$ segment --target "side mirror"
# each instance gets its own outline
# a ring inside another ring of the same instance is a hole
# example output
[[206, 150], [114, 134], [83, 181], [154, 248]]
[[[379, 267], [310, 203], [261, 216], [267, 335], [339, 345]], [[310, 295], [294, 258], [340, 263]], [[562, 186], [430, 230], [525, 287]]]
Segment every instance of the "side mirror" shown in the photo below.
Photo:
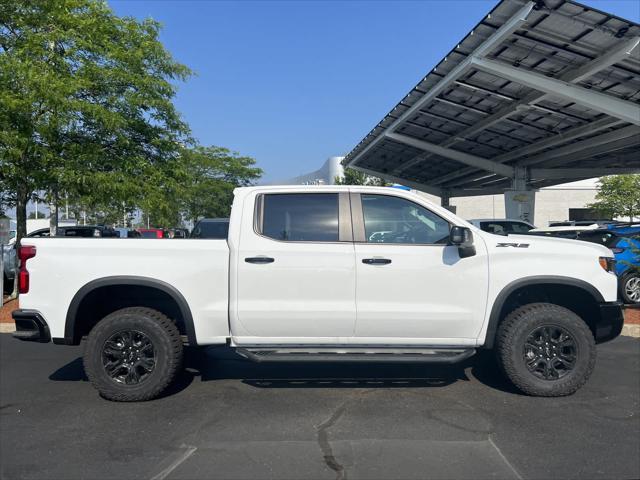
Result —
[[464, 258], [472, 256], [476, 254], [476, 251], [473, 240], [473, 235], [470, 229], [466, 227], [457, 226], [453, 226], [450, 231], [449, 240], [451, 245], [457, 245], [460, 257]]

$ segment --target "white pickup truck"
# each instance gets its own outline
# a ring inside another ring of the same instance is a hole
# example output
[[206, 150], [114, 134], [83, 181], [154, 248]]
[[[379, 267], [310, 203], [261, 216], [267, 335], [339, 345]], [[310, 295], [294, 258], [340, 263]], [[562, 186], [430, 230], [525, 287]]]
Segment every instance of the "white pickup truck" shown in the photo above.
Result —
[[85, 338], [84, 366], [88, 377], [104, 398], [121, 401], [147, 400], [157, 396], [170, 384], [181, 367], [183, 346], [226, 345], [252, 361], [348, 361], [454, 363], [470, 357], [478, 348], [495, 349], [498, 361], [508, 378], [524, 393], [541, 396], [569, 395], [582, 386], [594, 368], [597, 343], [615, 338], [621, 331], [623, 321], [611, 251], [597, 244], [533, 236], [498, 236], [480, 230], [441, 207], [413, 193], [386, 187], [239, 187], [235, 192], [227, 240], [191, 239], [187, 240], [36, 238], [24, 239], [19, 249], [20, 265], [18, 272], [21, 308], [13, 313], [19, 339], [77, 346]]

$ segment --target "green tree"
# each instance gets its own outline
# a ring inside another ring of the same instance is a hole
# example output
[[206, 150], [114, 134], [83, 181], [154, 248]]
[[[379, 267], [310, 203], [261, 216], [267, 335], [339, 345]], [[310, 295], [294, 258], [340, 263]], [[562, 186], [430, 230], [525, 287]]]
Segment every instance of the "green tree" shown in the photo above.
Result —
[[255, 160], [250, 157], [242, 156], [223, 147], [211, 146], [207, 147], [198, 146], [193, 148], [184, 148], [181, 154], [182, 185], [176, 188], [184, 217], [194, 222], [204, 217], [227, 217], [230, 212], [234, 188], [250, 185], [262, 175], [262, 169], [255, 167]]
[[105, 2], [96, 0], [0, 0], [0, 190], [4, 191], [4, 203], [17, 208], [18, 238], [26, 233], [26, 202], [38, 198], [41, 192], [50, 199], [64, 192], [71, 198], [86, 204], [105, 204], [111, 208], [139, 204], [149, 189], [159, 189], [173, 168], [181, 145], [189, 142], [187, 127], [174, 108], [175, 82], [191, 75], [189, 69], [176, 62], [158, 40], [160, 25], [152, 20], [140, 21], [116, 16]]
[[48, 218], [48, 215], [45, 213], [38, 210], [38, 213], [36, 217], [36, 211], [29, 213], [28, 218], [29, 219], [36, 219], [36, 218], [40, 219], [44, 219]]
[[344, 177], [335, 177], [335, 185], [356, 185], [379, 186], [385, 186], [389, 184], [384, 179], [366, 174], [357, 170], [350, 168], [344, 168]]
[[629, 175], [620, 175], [601, 177], [599, 184], [599, 190], [596, 196], [596, 201], [589, 206], [597, 211], [601, 214], [611, 218], [618, 217], [628, 217], [631, 223], [634, 217], [640, 215], [640, 174], [631, 174]]

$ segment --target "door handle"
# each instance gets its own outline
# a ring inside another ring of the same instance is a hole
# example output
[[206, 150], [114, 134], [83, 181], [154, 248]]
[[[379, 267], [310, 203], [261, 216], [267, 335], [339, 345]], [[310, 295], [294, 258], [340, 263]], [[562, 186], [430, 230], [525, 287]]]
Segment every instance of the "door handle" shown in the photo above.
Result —
[[256, 257], [249, 257], [245, 258], [245, 262], [249, 263], [258, 264], [267, 264], [275, 262], [274, 258], [263, 256], [258, 256]]
[[392, 259], [382, 258], [364, 258], [366, 259], [362, 259], [362, 263], [370, 265], [384, 265], [392, 263]]

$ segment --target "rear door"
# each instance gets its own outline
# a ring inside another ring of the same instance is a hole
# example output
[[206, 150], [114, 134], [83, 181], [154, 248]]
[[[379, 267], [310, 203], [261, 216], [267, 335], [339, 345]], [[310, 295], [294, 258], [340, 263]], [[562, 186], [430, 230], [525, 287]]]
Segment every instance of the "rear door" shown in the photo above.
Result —
[[316, 193], [256, 193], [254, 199], [247, 198], [243, 212], [242, 226], [236, 263], [237, 300], [236, 309], [231, 315], [234, 340], [237, 344], [275, 343], [303, 344], [344, 343], [354, 335], [356, 313], [355, 306], [355, 257], [351, 231], [349, 197], [347, 192], [320, 190]]
[[480, 238], [475, 241], [476, 255], [466, 258], [460, 258], [457, 247], [448, 244], [449, 222], [426, 207], [410, 199], [392, 195], [359, 193], [352, 195], [352, 204], [357, 273], [356, 284], [357, 323], [355, 340], [361, 343], [379, 344], [394, 338], [394, 342], [431, 344], [464, 345], [474, 343], [482, 324], [485, 312], [488, 283], [488, 264], [486, 248]]

